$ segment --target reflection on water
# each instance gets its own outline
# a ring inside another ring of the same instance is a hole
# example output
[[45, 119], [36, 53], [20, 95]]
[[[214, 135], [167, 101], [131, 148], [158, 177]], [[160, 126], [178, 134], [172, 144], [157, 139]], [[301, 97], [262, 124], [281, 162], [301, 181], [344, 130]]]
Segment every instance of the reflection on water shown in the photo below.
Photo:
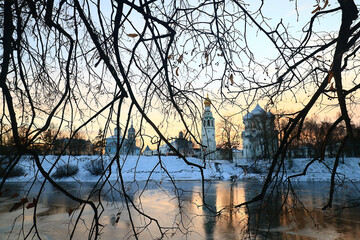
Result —
[[[234, 209], [233, 206], [251, 199], [261, 191], [261, 182], [220, 182], [207, 183], [205, 191], [207, 207], [202, 204], [200, 182], [177, 182], [177, 189], [169, 182], [163, 182], [159, 184], [152, 183], [146, 186], [146, 190], [142, 191], [146, 183], [139, 182], [126, 185], [131, 200], [137, 208], [131, 208], [132, 218], [140, 239], [153, 239], [161, 236], [157, 223], [161, 226], [167, 237], [171, 239], [295, 239], [303, 240], [312, 239], [356, 239], [360, 234], [360, 208], [346, 208], [340, 214], [335, 216], [331, 210], [321, 211], [327, 198], [329, 183], [301, 183], [296, 186], [297, 192], [296, 196], [284, 190], [274, 191], [270, 200], [254, 204], [247, 208]], [[132, 239], [133, 234], [123, 195], [117, 190], [121, 188], [115, 184], [111, 187], [107, 184], [101, 192], [93, 190], [94, 183], [86, 183], [79, 186], [74, 183], [61, 183], [62, 187], [74, 194], [83, 198], [90, 197], [94, 201], [103, 203], [97, 207], [101, 210], [100, 223], [104, 226], [101, 230], [101, 239]], [[46, 184], [39, 200], [36, 217], [37, 226], [43, 239], [65, 239], [69, 238], [77, 217], [80, 213], [83, 206], [79, 206], [50, 185]], [[11, 230], [10, 239], [23, 239], [33, 225], [33, 208], [25, 208], [10, 213], [9, 210], [19, 198], [26, 196], [29, 200], [37, 195], [26, 195], [29, 186], [19, 183], [8, 183], [0, 201], [0, 239], [8, 237]], [[88, 230], [91, 226], [93, 213], [89, 207], [85, 206], [74, 237], [76, 239], [88, 239]], [[356, 195], [348, 189], [335, 197], [335, 207], [340, 207], [341, 201], [348, 197], [356, 198]], [[138, 210], [154, 218], [150, 219], [140, 215]], [[34, 189], [35, 194], [40, 188], [40, 184], [35, 184]], [[214, 215], [213, 210], [221, 211], [221, 215]], [[15, 193], [19, 193], [19, 197], [12, 197]]]

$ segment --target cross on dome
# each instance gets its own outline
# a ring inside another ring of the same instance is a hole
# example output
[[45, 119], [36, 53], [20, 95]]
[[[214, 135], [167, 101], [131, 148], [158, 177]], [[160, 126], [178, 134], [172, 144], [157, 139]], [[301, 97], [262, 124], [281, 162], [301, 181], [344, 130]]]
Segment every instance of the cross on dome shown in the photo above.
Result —
[[207, 96], [204, 101], [204, 105], [206, 106], [210, 106], [211, 104], [211, 100], [209, 98], [208, 93]]

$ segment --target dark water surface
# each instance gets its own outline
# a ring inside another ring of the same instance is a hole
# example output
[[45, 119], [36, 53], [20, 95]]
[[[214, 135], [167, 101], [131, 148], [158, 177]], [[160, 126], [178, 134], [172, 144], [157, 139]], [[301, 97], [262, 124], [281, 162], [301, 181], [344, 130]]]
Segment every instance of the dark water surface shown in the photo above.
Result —
[[[247, 207], [235, 208], [231, 207], [251, 199], [261, 191], [261, 183], [257, 181], [230, 182], [222, 181], [206, 183], [206, 200], [208, 207], [202, 206], [201, 191], [201, 182], [183, 181], [176, 184], [179, 188], [175, 189], [171, 182], [150, 183], [143, 192], [145, 182], [129, 184], [125, 187], [129, 194], [128, 201], [132, 201], [139, 210], [157, 220], [160, 226], [165, 227], [161, 230], [167, 233], [165, 239], [295, 239], [303, 240], [314, 239], [360, 239], [360, 208], [342, 208], [348, 204], [356, 205], [359, 201], [358, 184], [339, 187], [335, 196], [333, 208], [325, 211], [321, 210], [328, 198], [329, 183], [295, 183], [296, 195], [289, 193], [284, 189], [273, 192], [273, 198], [264, 201], [262, 207], [257, 203]], [[89, 206], [81, 206], [75, 210], [78, 204], [47, 183], [38, 202], [38, 206], [36, 210], [36, 226], [42, 239], [69, 239], [78, 215], [82, 213], [81, 217], [74, 235], [74, 239], [88, 239], [92, 222], [93, 212]], [[27, 194], [28, 185], [24, 183], [7, 183], [0, 198], [0, 239], [24, 239], [33, 226], [33, 219], [34, 208], [19, 207], [16, 211], [9, 212], [16, 202], [25, 196], [31, 203], [40, 188], [40, 183], [33, 186], [33, 193]], [[103, 210], [100, 217], [101, 229], [101, 239], [134, 239], [130, 221], [124, 198], [116, 189], [120, 189], [120, 185], [115, 183], [112, 188], [107, 184], [102, 191], [94, 192], [92, 199], [98, 203], [100, 198], [102, 205], [98, 208]], [[161, 236], [156, 222], [139, 214], [135, 208], [130, 207], [132, 219], [139, 234], [139, 239], [154, 239]], [[83, 198], [89, 196], [95, 183], [61, 183], [62, 187], [74, 194]], [[211, 210], [221, 210], [221, 214], [215, 217]], [[32, 232], [29, 238], [39, 239]]]

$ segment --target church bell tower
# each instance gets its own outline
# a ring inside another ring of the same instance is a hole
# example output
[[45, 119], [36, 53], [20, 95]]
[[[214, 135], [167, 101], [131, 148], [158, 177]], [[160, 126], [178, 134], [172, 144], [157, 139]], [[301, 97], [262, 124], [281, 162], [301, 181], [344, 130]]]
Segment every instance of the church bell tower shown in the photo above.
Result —
[[205, 110], [203, 114], [202, 121], [202, 133], [201, 142], [203, 146], [202, 147], [202, 155], [205, 156], [205, 159], [215, 159], [216, 144], [215, 139], [215, 120], [211, 111], [211, 102], [208, 95], [207, 96], [204, 101]]

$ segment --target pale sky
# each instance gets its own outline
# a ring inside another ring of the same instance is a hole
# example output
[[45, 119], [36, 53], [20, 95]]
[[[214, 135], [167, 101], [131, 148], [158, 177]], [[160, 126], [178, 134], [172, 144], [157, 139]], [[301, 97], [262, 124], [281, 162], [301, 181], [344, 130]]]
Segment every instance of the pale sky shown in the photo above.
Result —
[[[299, 38], [303, 37], [302, 28], [313, 14], [311, 13], [315, 8], [316, 0], [294, 1], [283, 0], [285, 1], [264, 1], [263, 14], [272, 19], [269, 21], [274, 27], [282, 18], [282, 22], [288, 30], [290, 34]], [[210, 83], [202, 90], [202, 86], [210, 81], [214, 78], [221, 76], [223, 70], [222, 67], [223, 62], [219, 59], [219, 63], [212, 69], [207, 69], [203, 70], [196, 81], [192, 83], [198, 94], [205, 97], [207, 92], [219, 113], [225, 116], [230, 115], [237, 114], [234, 118], [238, 123], [242, 123], [242, 117], [246, 114], [247, 110], [252, 110], [258, 102], [263, 108], [266, 108], [267, 99], [252, 102], [248, 100], [247, 96], [239, 96], [234, 105], [229, 104], [225, 106], [220, 104], [221, 98], [219, 90], [220, 86], [219, 82], [214, 83]], [[247, 40], [256, 60], [261, 63], [265, 63], [276, 57], [277, 53], [272, 44], [266, 36], [249, 28], [247, 34]], [[173, 137], [178, 136], [179, 131], [185, 129], [175, 111], [173, 111], [167, 116], [155, 109], [151, 109], [148, 113], [151, 118], [163, 131], [166, 137]], [[283, 97], [275, 107], [265, 110], [271, 110], [274, 114], [286, 111], [295, 111], [301, 108], [311, 94], [311, 92], [305, 93], [297, 93], [297, 102], [295, 102], [294, 97], [290, 95]], [[330, 31], [337, 30], [339, 26], [339, 15], [333, 15], [315, 22], [314, 29], [318, 31]], [[91, 136], [97, 133], [99, 128], [104, 129], [105, 123], [105, 119], [108, 115], [108, 111], [105, 111], [102, 117], [92, 123], [87, 129]], [[328, 108], [323, 109], [322, 112], [318, 112], [322, 106], [318, 104], [318, 109], [314, 109], [310, 115], [320, 115], [320, 119], [324, 117], [333, 118], [339, 110]], [[194, 77], [194, 73], [187, 72], [183, 65], [178, 64], [179, 70], [179, 74], [178, 79], [184, 88], [189, 76]], [[126, 123], [128, 107], [130, 103], [128, 100], [122, 109], [121, 120], [122, 125]], [[195, 70], [199, 69], [201, 64], [198, 61], [204, 61], [203, 56], [199, 54], [199, 58], [191, 62], [191, 67]], [[138, 131], [140, 122], [139, 114], [135, 111], [132, 118], [134, 122], [134, 128]], [[137, 27], [141, 26], [142, 22], [141, 18], [137, 14], [130, 16], [133, 22]], [[145, 123], [142, 133], [150, 136], [154, 135], [154, 131]], [[129, 46], [133, 46], [137, 39], [123, 36], [125, 43]], [[193, 99], [202, 112], [202, 101], [198, 96], [194, 96]], [[111, 98], [105, 95], [98, 99], [104, 106]], [[114, 122], [116, 118], [113, 116], [112, 121], [109, 125], [111, 132], [106, 132], [109, 137], [115, 127]], [[109, 91], [113, 90], [114, 80], [108, 80], [107, 86]], [[353, 108], [351, 111], [355, 118], [359, 118], [359, 109]], [[239, 74], [234, 74], [234, 81], [239, 84], [242, 84]], [[220, 117], [212, 106], [213, 114], [218, 124]], [[145, 146], [150, 144], [150, 148], [155, 148], [150, 143], [150, 137], [145, 137]], [[125, 33], [133, 33], [131, 26], [127, 24]], [[257, 9], [261, 1], [256, 1], [254, 5], [253, 10]], [[168, 125], [162, 124], [163, 118], [168, 118]], [[193, 48], [190, 44], [183, 48], [190, 51]], [[275, 69], [270, 70], [269, 74], [272, 78], [275, 73]], [[200, 125], [193, 124], [192, 127], [198, 127], [198, 132], [202, 131]], [[330, 8], [333, 8], [332, 4], [337, 4], [337, 1], [330, 1]], [[244, 73], [249, 71], [244, 67]], [[189, 60], [190, 56], [183, 56]], [[329, 102], [326, 98], [323, 102]], [[134, 76], [139, 73], [133, 72]], [[252, 5], [255, 1], [250, 1]], [[140, 96], [136, 97], [141, 100]]]

